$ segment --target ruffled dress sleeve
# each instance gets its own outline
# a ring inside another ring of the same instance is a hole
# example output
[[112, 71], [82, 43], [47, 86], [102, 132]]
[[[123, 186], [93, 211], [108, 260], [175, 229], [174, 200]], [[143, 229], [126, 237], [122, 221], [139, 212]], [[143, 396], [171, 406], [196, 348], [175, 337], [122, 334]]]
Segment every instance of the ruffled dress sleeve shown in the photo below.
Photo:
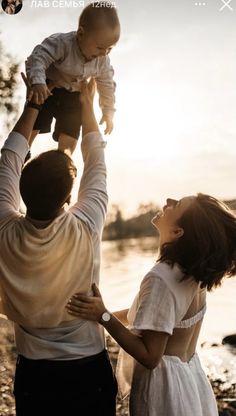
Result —
[[137, 304], [137, 309], [136, 316], [133, 323], [133, 328], [136, 330], [150, 330], [167, 333], [172, 336], [175, 325], [177, 312], [176, 301], [174, 294], [160, 277], [150, 272], [143, 280], [141, 284]]

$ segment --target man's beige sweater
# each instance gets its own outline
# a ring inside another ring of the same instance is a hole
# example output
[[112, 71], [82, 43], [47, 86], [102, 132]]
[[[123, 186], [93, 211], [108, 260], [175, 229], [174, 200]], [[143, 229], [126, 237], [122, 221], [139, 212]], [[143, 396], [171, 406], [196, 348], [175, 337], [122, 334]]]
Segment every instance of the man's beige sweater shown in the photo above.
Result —
[[71, 296], [77, 292], [88, 293], [92, 282], [98, 282], [99, 256], [99, 244], [95, 248], [94, 240], [100, 241], [102, 226], [104, 222], [107, 202], [106, 185], [106, 173], [104, 161], [104, 143], [99, 133], [90, 133], [83, 138], [82, 151], [84, 162], [84, 172], [82, 178], [77, 202], [68, 212], [64, 212], [44, 228], [39, 228], [28, 218], [19, 213], [19, 179], [25, 156], [28, 150], [28, 144], [24, 137], [14, 131], [5, 142], [0, 163], [0, 290], [2, 301], [1, 310], [10, 319], [23, 326], [39, 328], [55, 327], [65, 321], [69, 321], [73, 319], [65, 310], [65, 306]]

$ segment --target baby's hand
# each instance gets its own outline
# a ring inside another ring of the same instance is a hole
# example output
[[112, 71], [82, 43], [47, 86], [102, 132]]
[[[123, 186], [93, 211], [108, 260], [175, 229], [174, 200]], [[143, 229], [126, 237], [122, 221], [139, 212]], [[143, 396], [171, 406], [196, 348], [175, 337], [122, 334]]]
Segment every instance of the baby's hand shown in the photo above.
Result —
[[39, 105], [42, 105], [47, 98], [52, 94], [49, 89], [47, 85], [43, 84], [36, 84], [32, 86], [31, 87], [28, 94], [28, 99], [30, 102], [32, 98], [34, 102]]
[[106, 134], [111, 134], [111, 133], [113, 129], [113, 122], [111, 118], [107, 115], [103, 115], [102, 119], [101, 119], [99, 124], [101, 125], [102, 124], [105, 122], [106, 124], [106, 128], [104, 132]]

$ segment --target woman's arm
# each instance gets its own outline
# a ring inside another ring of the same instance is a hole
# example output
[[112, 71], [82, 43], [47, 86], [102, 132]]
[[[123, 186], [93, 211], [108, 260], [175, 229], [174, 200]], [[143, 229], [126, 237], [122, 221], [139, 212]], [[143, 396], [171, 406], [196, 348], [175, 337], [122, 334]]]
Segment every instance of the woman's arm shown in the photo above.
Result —
[[68, 312], [73, 315], [78, 316], [83, 319], [96, 321], [101, 323], [104, 327], [123, 349], [132, 356], [140, 363], [149, 369], [153, 369], [158, 365], [165, 350], [169, 336], [167, 333], [148, 330], [142, 331], [140, 336], [133, 333], [123, 325], [115, 315], [111, 314], [111, 319], [107, 322], [101, 321], [102, 314], [107, 310], [104, 304], [100, 293], [96, 285], [93, 285], [94, 297], [89, 297], [82, 295], [75, 295], [70, 301], [67, 306]]
[[140, 363], [147, 368], [151, 370], [155, 368], [159, 363], [165, 351], [166, 346], [169, 336], [168, 334], [161, 332], [146, 330], [142, 331], [140, 336], [133, 333], [122, 324], [112, 313], [110, 321], [102, 323], [102, 324], [106, 329], [109, 333], [126, 352], [132, 356]]

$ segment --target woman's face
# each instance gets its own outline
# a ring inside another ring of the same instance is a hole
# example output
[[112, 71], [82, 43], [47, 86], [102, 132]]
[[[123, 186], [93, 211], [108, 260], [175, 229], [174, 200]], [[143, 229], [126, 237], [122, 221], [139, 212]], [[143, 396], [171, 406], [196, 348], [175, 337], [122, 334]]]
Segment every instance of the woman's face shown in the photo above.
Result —
[[195, 199], [194, 195], [180, 199], [180, 201], [168, 198], [162, 212], [159, 211], [156, 215], [152, 220], [152, 224], [157, 228], [160, 234], [160, 243], [161, 245], [168, 242], [171, 242], [179, 238], [184, 234], [184, 230], [178, 224], [179, 220], [183, 214], [191, 205]]

